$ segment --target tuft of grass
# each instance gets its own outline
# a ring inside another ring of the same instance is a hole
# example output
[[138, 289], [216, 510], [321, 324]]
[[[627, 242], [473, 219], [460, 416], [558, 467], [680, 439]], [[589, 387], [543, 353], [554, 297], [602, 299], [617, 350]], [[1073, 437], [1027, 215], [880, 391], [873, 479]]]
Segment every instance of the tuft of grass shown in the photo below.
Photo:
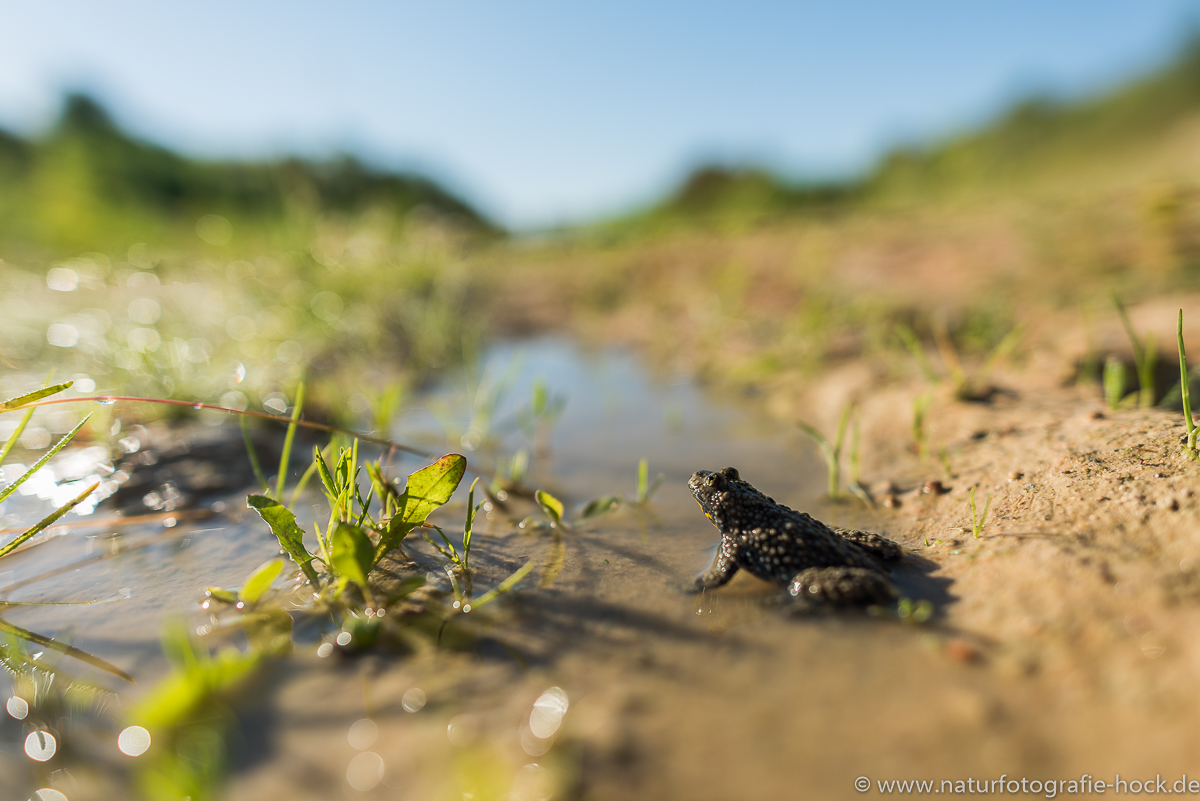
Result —
[[992, 499], [991, 494], [987, 498], [982, 513], [977, 516], [975, 496], [975, 489], [973, 486], [969, 492], [970, 506], [973, 537], [980, 538], [990, 507], [990, 503]]
[[[13, 411], [25, 408], [26, 413], [0, 450], [0, 462], [7, 457], [32, 417], [35, 403], [69, 388], [73, 382], [66, 382], [49, 386], [0, 403], [0, 412]], [[96, 483], [89, 487], [76, 497], [61, 506], [33, 526], [23, 532], [0, 548], [0, 559], [6, 556], [51, 525], [85, 500], [100, 484]], [[90, 413], [42, 456], [36, 463], [0, 492], [0, 503], [7, 499], [19, 487], [48, 463], [74, 436], [90, 420]]]
[[851, 402], [844, 406], [839, 422], [835, 439], [832, 444], [819, 430], [806, 422], [798, 421], [797, 425], [810, 437], [815, 441], [825, 459], [827, 467], [828, 496], [832, 502], [840, 499], [840, 456], [848, 423], [855, 405]]
[[896, 327], [897, 334], [918, 365], [922, 373], [931, 384], [939, 384], [947, 377], [953, 387], [954, 397], [960, 401], [978, 401], [987, 399], [993, 391], [986, 379], [1000, 362], [1012, 354], [1024, 336], [1024, 326], [1018, 325], [1009, 330], [992, 348], [976, 371], [968, 372], [964, 366], [957, 348], [944, 322], [933, 326], [932, 330], [936, 346], [945, 371], [945, 377], [935, 369], [918, 337], [910, 327], [902, 324]]
[[1156, 402], [1154, 380], [1154, 376], [1157, 358], [1156, 343], [1148, 334], [1144, 342], [1139, 339], [1133, 329], [1123, 304], [1114, 290], [1111, 297], [1130, 341], [1134, 357], [1139, 386], [1138, 405], [1143, 408], [1153, 407]]
[[1178, 351], [1180, 366], [1180, 385], [1187, 437], [1184, 449], [1185, 454], [1194, 461], [1200, 461], [1200, 454], [1196, 449], [1197, 429], [1192, 416], [1190, 401], [1190, 386], [1183, 335], [1183, 312], [1181, 308], [1178, 315], [1177, 332]]

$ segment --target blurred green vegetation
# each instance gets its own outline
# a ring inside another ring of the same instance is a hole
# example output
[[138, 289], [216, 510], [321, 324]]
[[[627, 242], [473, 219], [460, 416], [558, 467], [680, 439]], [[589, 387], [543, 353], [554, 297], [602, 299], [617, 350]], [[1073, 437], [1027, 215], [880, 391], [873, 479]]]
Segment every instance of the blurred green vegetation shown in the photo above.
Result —
[[608, 232], [645, 232], [678, 225], [716, 227], [727, 232], [751, 224], [804, 216], [842, 214], [870, 209], [962, 201], [1047, 190], [1054, 192], [1070, 186], [1092, 189], [1143, 175], [1155, 157], [1163, 156], [1164, 140], [1177, 133], [1186, 137], [1188, 125], [1200, 125], [1200, 38], [1193, 38], [1165, 67], [1117, 88], [1091, 97], [1066, 99], [1045, 95], [1027, 98], [982, 127], [926, 143], [897, 146], [864, 174], [839, 180], [795, 181], [756, 167], [701, 166], [674, 191], [649, 208], [607, 223]]
[[295, 246], [325, 217], [371, 213], [385, 215], [398, 224], [414, 212], [438, 218], [471, 234], [496, 234], [499, 230], [469, 205], [425, 177], [377, 172], [349, 156], [317, 163], [293, 158], [265, 162], [199, 161], [135, 139], [123, 132], [96, 101], [81, 94], [67, 96], [59, 122], [43, 136], [28, 140], [0, 131], [0, 241], [9, 255], [62, 255], [80, 251], [123, 251], [137, 241], [157, 247], [190, 248], [227, 245], [259, 249]]
[[461, 263], [468, 253], [503, 237], [503, 232], [460, 199], [422, 177], [380, 173], [348, 157], [321, 163], [290, 159], [262, 163], [198, 161], [129, 137], [89, 97], [68, 96], [60, 121], [43, 136], [29, 140], [0, 132], [0, 288], [7, 302], [0, 317], [0, 360], [10, 371], [0, 383], [12, 395], [33, 386], [50, 366], [77, 379], [76, 391], [175, 397], [262, 408], [263, 401], [288, 404], [290, 391], [307, 371], [312, 376], [314, 414], [355, 423], [368, 420], [372, 399], [390, 387], [424, 379], [430, 370], [458, 361], [479, 335], [480, 323], [465, 312], [470, 288]]
[[319, 163], [292, 159], [258, 163], [197, 161], [129, 137], [88, 97], [70, 96], [58, 125], [34, 140], [0, 133], [0, 290], [9, 301], [0, 317], [0, 360], [15, 373], [0, 380], [9, 395], [40, 386], [48, 365], [98, 392], [138, 393], [277, 409], [305, 373], [312, 414], [369, 428], [381, 398], [427, 378], [433, 370], [472, 358], [484, 333], [521, 334], [562, 328], [644, 344], [707, 378], [750, 388], [779, 376], [808, 374], [836, 360], [875, 356], [905, 365], [911, 362], [895, 332], [905, 326], [929, 349], [983, 361], [1012, 331], [1048, 308], [1081, 308], [1115, 289], [1132, 304], [1157, 292], [1182, 290], [1200, 281], [1200, 154], [1191, 143], [1200, 127], [1200, 40], [1195, 40], [1166, 67], [1090, 99], [1030, 99], [977, 130], [918, 147], [897, 148], [865, 175], [839, 182], [797, 183], [757, 168], [702, 167], [660, 203], [627, 216], [532, 237], [509, 237], [462, 201], [423, 178], [379, 173], [350, 158]]

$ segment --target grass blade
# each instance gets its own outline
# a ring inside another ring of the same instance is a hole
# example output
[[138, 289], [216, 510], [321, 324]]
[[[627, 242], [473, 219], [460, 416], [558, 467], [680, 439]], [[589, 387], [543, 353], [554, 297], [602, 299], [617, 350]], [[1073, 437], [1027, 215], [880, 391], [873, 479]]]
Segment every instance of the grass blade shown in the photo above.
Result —
[[903, 344], [913, 357], [922, 373], [930, 383], [938, 383], [941, 379], [928, 357], [919, 339], [913, 330], [907, 325], [901, 324], [896, 326], [896, 332]]
[[19, 486], [40, 469], [65, 446], [68, 441], [86, 424], [91, 415], [90, 413], [44, 455], [36, 463], [14, 482], [0, 492], [0, 503], [8, 498]]
[[1182, 400], [1188, 437], [1187, 448], [1189, 454], [1195, 459], [1196, 430], [1192, 415], [1190, 401], [1190, 382], [1188, 373], [1183, 335], [1183, 312], [1180, 308], [1178, 318], [1177, 334], [1180, 365], [1180, 384]]
[[108, 662], [73, 646], [16, 626], [0, 619], [0, 631], [66, 655], [109, 673], [131, 684], [136, 683], [132, 676]]
[[0, 559], [7, 555], [34, 536], [55, 522], [80, 503], [99, 486], [99, 481], [91, 486], [74, 499], [63, 505], [16, 538], [0, 548]]
[[477, 507], [474, 503], [474, 496], [476, 487], [481, 479], [477, 476], [472, 483], [469, 489], [467, 509], [467, 514], [464, 526], [463, 549], [462, 566], [467, 569], [471, 545], [475, 515], [485, 502], [481, 502]]
[[797, 425], [809, 436], [815, 441], [826, 461], [828, 474], [828, 491], [830, 500], [837, 501], [840, 482], [840, 468], [838, 462], [838, 453], [834, 447], [816, 428], [809, 424], [798, 420]]
[[293, 412], [291, 416], [292, 421], [287, 428], [277, 479], [276, 497], [282, 501], [284, 493], [292, 446], [299, 418], [303, 407], [304, 395], [304, 384], [302, 381], [298, 386]]
[[0, 402], [0, 413], [15, 410], [62, 391], [72, 386], [74, 382], [68, 381], [58, 384], [45, 387], [15, 398]]
[[269, 484], [263, 472], [254, 446], [249, 433], [247, 423], [247, 417], [244, 416], [240, 418], [240, 423], [246, 450], [255, 476], [259, 483], [264, 494], [269, 493], [270, 489]]
[[0, 451], [0, 464], [4, 461], [30, 421], [34, 413], [35, 409], [29, 408]]

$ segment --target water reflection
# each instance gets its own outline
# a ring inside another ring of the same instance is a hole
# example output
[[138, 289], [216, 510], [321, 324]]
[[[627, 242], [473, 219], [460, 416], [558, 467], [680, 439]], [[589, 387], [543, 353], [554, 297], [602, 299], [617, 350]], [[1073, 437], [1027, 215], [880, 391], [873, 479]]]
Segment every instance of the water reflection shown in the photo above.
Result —
[[357, 750], [366, 750], [374, 743], [378, 735], [378, 726], [374, 721], [368, 718], [363, 718], [352, 724], [347, 735], [347, 739], [350, 745]]
[[383, 759], [376, 753], [367, 751], [355, 755], [350, 762], [346, 772], [346, 780], [354, 789], [365, 792], [375, 788], [384, 779], [385, 767]]
[[9, 714], [14, 718], [18, 720], [23, 720], [28, 714], [29, 710], [29, 706], [26, 700], [18, 696], [12, 696], [7, 700], [6, 708]]
[[68, 801], [68, 797], [58, 790], [50, 788], [43, 788], [34, 792], [30, 801]]
[[54, 756], [57, 750], [57, 740], [49, 731], [39, 730], [30, 733], [25, 740], [24, 751], [29, 758], [40, 762], [48, 761]]
[[139, 757], [148, 750], [151, 744], [151, 737], [149, 732], [141, 726], [129, 726], [122, 730], [118, 738], [118, 749], [123, 753], [132, 757]]
[[427, 699], [424, 691], [419, 688], [414, 687], [405, 692], [402, 699], [402, 707], [406, 712], [413, 713], [417, 712], [424, 708]]

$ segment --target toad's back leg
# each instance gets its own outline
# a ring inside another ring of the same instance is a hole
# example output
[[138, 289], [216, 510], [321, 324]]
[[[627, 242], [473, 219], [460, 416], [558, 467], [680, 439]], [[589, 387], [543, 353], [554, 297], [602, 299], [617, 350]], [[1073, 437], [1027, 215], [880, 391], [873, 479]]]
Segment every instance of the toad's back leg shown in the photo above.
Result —
[[789, 592], [799, 600], [803, 600], [840, 606], [859, 606], [888, 603], [899, 594], [883, 574], [877, 571], [856, 567], [825, 567], [821, 568], [809, 568], [797, 574], [789, 584]]
[[900, 544], [874, 533], [830, 526], [831, 531], [848, 540], [877, 558], [887, 561], [897, 561], [903, 557], [903, 551]]

